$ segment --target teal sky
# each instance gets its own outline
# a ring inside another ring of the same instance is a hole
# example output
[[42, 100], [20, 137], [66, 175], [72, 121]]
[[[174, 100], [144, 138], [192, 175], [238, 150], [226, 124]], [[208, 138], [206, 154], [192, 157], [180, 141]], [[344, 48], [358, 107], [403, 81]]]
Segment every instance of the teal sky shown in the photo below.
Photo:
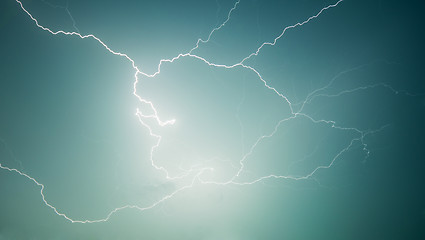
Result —
[[[340, 2], [323, 0], [283, 1], [260, 0], [138, 1], [22, 0], [23, 6], [41, 25], [54, 31], [74, 32], [74, 35], [52, 34], [38, 26], [15, 0], [0, 2], [0, 239], [222, 239], [425, 239], [424, 149], [425, 143], [425, 108], [423, 12], [425, 5], [419, 1], [344, 0]], [[162, 63], [159, 74], [153, 77], [160, 62], [187, 53], [196, 46], [198, 39], [206, 40], [213, 30], [210, 40], [201, 42], [191, 55]], [[264, 43], [272, 43], [289, 26], [306, 21], [317, 14], [308, 23], [287, 29], [275, 44], [267, 44], [254, 56], [240, 63]], [[114, 55], [92, 37], [80, 38], [92, 34], [114, 52], [126, 54], [130, 58]], [[157, 117], [162, 121], [175, 120], [171, 125], [158, 124]], [[132, 91], [136, 75], [138, 80], [135, 96]], [[138, 74], [129, 59], [137, 66]]]

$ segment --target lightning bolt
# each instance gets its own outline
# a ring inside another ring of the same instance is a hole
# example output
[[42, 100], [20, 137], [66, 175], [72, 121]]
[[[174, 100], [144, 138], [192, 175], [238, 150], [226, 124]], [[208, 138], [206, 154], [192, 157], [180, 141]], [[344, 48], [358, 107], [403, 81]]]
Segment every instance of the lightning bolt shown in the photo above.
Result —
[[[364, 140], [366, 136], [382, 131], [387, 125], [375, 130], [362, 130], [352, 127], [339, 126], [335, 121], [323, 119], [316, 119], [303, 112], [304, 106], [320, 97], [336, 97], [357, 91], [378, 87], [385, 87], [396, 94], [400, 93], [389, 85], [384, 83], [366, 86], [345, 90], [335, 94], [327, 94], [321, 93], [328, 88], [341, 76], [348, 72], [357, 70], [359, 67], [342, 72], [336, 76], [326, 86], [312, 91], [300, 104], [293, 104], [286, 96], [270, 85], [262, 76], [259, 71], [244, 63], [249, 59], [259, 55], [262, 49], [267, 46], [272, 47], [291, 29], [300, 27], [319, 17], [323, 13], [341, 4], [343, 0], [339, 0], [335, 3], [322, 8], [319, 12], [298, 23], [285, 27], [273, 41], [262, 43], [257, 49], [235, 64], [229, 65], [214, 63], [194, 53], [201, 45], [209, 42], [214, 34], [226, 25], [231, 19], [232, 12], [237, 11], [240, 0], [236, 1], [228, 13], [227, 17], [223, 23], [213, 29], [205, 39], [199, 38], [196, 42], [195, 46], [185, 53], [181, 53], [171, 59], [160, 59], [155, 72], [151, 73], [143, 72], [129, 55], [112, 49], [101, 39], [92, 34], [83, 35], [79, 32], [74, 20], [69, 12], [68, 7], [63, 7], [71, 18], [77, 31], [71, 32], [60, 30], [55, 31], [42, 25], [38, 21], [24, 6], [20, 0], [15, 0], [21, 9], [35, 24], [38, 28], [52, 35], [62, 35], [73, 36], [83, 39], [92, 39], [98, 43], [111, 54], [123, 58], [130, 63], [134, 71], [133, 94], [143, 106], [147, 106], [149, 114], [138, 108], [135, 114], [141, 125], [146, 128], [150, 136], [156, 140], [155, 144], [151, 147], [149, 156], [150, 162], [153, 168], [164, 174], [165, 179], [170, 181], [187, 177], [191, 177], [190, 183], [183, 186], [166, 195], [153, 203], [143, 207], [135, 205], [127, 205], [113, 209], [105, 218], [90, 220], [79, 220], [73, 219], [60, 211], [46, 200], [44, 192], [45, 186], [29, 175], [17, 169], [5, 166], [0, 163], [1, 169], [21, 175], [31, 181], [40, 188], [40, 194], [45, 205], [51, 209], [58, 215], [73, 223], [92, 223], [108, 221], [112, 215], [124, 209], [136, 209], [140, 211], [149, 210], [170, 199], [181, 192], [189, 189], [198, 184], [231, 185], [241, 186], [254, 184], [269, 179], [304, 180], [312, 178], [314, 174], [320, 170], [331, 168], [339, 158], [352, 148], [357, 141], [361, 144], [367, 159], [369, 151]], [[206, 172], [215, 171], [210, 167], [198, 167], [194, 166], [188, 169], [183, 169], [183, 174], [172, 176], [165, 167], [157, 165], [153, 159], [156, 150], [161, 144], [162, 136], [155, 132], [152, 124], [149, 124], [147, 120], [153, 120], [159, 127], [172, 127], [177, 119], [162, 119], [159, 114], [153, 102], [142, 97], [138, 92], [137, 87], [140, 81], [140, 77], [154, 78], [161, 73], [161, 66], [165, 63], [172, 63], [185, 57], [195, 59], [211, 67], [229, 69], [242, 68], [255, 74], [265, 87], [278, 96], [288, 104], [291, 112], [290, 116], [277, 122], [272, 132], [259, 137], [239, 161], [239, 165], [236, 169], [235, 174], [225, 181], [220, 182], [203, 180], [202, 175]], [[356, 136], [325, 165], [318, 166], [304, 176], [278, 175], [267, 175], [248, 181], [238, 181], [239, 176], [245, 169], [245, 162], [253, 153], [259, 144], [263, 141], [274, 136], [283, 123], [294, 120], [298, 118], [304, 118], [315, 124], [322, 124], [341, 131], [355, 132]], [[293, 109], [295, 105], [301, 105], [297, 112]]]

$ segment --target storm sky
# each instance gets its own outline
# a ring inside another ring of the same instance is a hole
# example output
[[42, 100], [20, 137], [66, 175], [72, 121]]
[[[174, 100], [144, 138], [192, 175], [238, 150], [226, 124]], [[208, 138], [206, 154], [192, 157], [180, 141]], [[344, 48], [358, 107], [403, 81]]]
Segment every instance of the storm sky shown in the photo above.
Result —
[[19, 1], [7, 0], [0, 3], [0, 239], [347, 239], [423, 239], [425, 235], [425, 173], [425, 86], [423, 61], [425, 36], [423, 15], [425, 4], [419, 2], [367, 0], [321, 1], [225, 0], [140, 1], [22, 0], [22, 7]]

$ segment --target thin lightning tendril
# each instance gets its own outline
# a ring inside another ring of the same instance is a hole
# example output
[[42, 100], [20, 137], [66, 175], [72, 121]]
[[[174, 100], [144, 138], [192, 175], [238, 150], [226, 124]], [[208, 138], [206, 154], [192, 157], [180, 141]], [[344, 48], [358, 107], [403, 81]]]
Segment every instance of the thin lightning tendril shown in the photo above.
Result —
[[[41, 25], [35, 17], [25, 8], [20, 0], [15, 0], [23, 11], [27, 14], [37, 27], [53, 35], [57, 35], [61, 34], [65, 35], [76, 36], [82, 39], [92, 39], [96, 41], [106, 49], [111, 54], [122, 57], [129, 61], [134, 71], [133, 95], [143, 104], [149, 107], [151, 114], [145, 114], [138, 108], [135, 113], [139, 121], [148, 131], [150, 136], [156, 139], [156, 143], [151, 147], [150, 154], [150, 161], [152, 166], [156, 169], [164, 173], [167, 180], [173, 180], [191, 176], [191, 183], [177, 189], [153, 203], [144, 207], [133, 205], [127, 205], [116, 208], [107, 214], [105, 218], [93, 220], [76, 220], [71, 218], [62, 212], [48, 202], [44, 194], [45, 186], [29, 175], [19, 170], [5, 166], [0, 163], [0, 168], [7, 171], [16, 173], [34, 182], [40, 189], [40, 193], [44, 204], [50, 208], [58, 215], [73, 223], [88, 223], [105, 222], [109, 220], [113, 214], [126, 209], [135, 209], [143, 211], [153, 208], [183, 191], [192, 188], [196, 183], [201, 184], [230, 185], [251, 185], [267, 179], [309, 180], [318, 170], [331, 168], [341, 156], [352, 148], [355, 142], [360, 142], [367, 158], [369, 154], [364, 138], [368, 135], [381, 131], [385, 126], [377, 130], [363, 131], [356, 128], [339, 126], [335, 121], [327, 120], [318, 120], [302, 112], [305, 105], [309, 103], [317, 97], [335, 97], [352, 92], [377, 87], [385, 87], [391, 90], [395, 93], [399, 92], [387, 84], [377, 84], [344, 91], [337, 94], [326, 95], [319, 92], [327, 88], [340, 76], [347, 72], [343, 72], [334, 77], [327, 85], [312, 92], [306, 97], [298, 111], [293, 110], [293, 105], [286, 96], [273, 87], [272, 88], [256, 69], [244, 63], [249, 59], [258, 55], [263, 47], [267, 46], [274, 46], [281, 37], [285, 34], [287, 30], [301, 26], [306, 24], [318, 17], [324, 12], [339, 5], [343, 0], [338, 1], [321, 9], [318, 13], [301, 22], [285, 27], [281, 33], [271, 42], [264, 42], [253, 52], [236, 64], [228, 65], [212, 63], [205, 58], [192, 53], [202, 44], [208, 43], [214, 33], [224, 27], [230, 20], [232, 13], [236, 10], [240, 0], [236, 1], [228, 13], [226, 20], [220, 25], [212, 30], [205, 40], [199, 38], [193, 48], [186, 53], [181, 53], [170, 59], [160, 59], [156, 72], [150, 74], [142, 71], [136, 64], [134, 60], [125, 53], [113, 50], [99, 38], [92, 34], [83, 35], [78, 32], [69, 32], [61, 30], [55, 31], [47, 27]], [[274, 130], [270, 133], [259, 137], [244, 156], [239, 161], [239, 166], [236, 172], [229, 180], [222, 182], [209, 181], [203, 180], [201, 176], [208, 171], [215, 171], [210, 167], [193, 167], [189, 169], [185, 169], [183, 174], [176, 176], [171, 176], [166, 168], [158, 165], [154, 162], [153, 157], [155, 151], [160, 145], [162, 136], [154, 132], [152, 126], [145, 121], [152, 118], [160, 127], [171, 126], [177, 121], [175, 119], [163, 120], [159, 117], [158, 111], [152, 102], [143, 98], [138, 94], [137, 89], [140, 74], [148, 78], [153, 78], [161, 73], [161, 67], [163, 63], [172, 63], [184, 57], [188, 57], [196, 59], [212, 67], [229, 69], [238, 68], [243, 68], [254, 73], [263, 84], [267, 88], [272, 91], [284, 100], [288, 105], [291, 111], [291, 115], [281, 120], [275, 125]], [[255, 150], [258, 145], [265, 139], [273, 137], [283, 123], [298, 118], [305, 118], [316, 124], [324, 124], [338, 130], [345, 131], [355, 132], [358, 136], [352, 139], [349, 144], [335, 155], [329, 164], [316, 167], [313, 171], [304, 176], [274, 175], [263, 176], [254, 180], [245, 182], [238, 182], [237, 179], [244, 170], [244, 164], [246, 160]], [[66, 10], [72, 18], [66, 6]]]
[[189, 53], [191, 53], [195, 50], [199, 48], [199, 45], [202, 41], [202, 43], [206, 43], [209, 42], [214, 32], [219, 30], [226, 25], [226, 24], [230, 19], [232, 13], [237, 7], [237, 6], [240, 2], [240, 0], [236, 1], [233, 7], [229, 12], [227, 16], [227, 19], [219, 26], [213, 29], [208, 36], [209, 37], [205, 40], [199, 39], [198, 40], [195, 47], [190, 50]]
[[76, 25], [76, 22], [71, 13], [69, 10], [69, 2], [67, 1], [65, 6], [63, 6], [55, 5], [45, 0], [40, 0], [44, 3], [49, 6], [53, 8], [63, 9], [67, 14], [72, 22], [72, 24], [75, 30], [79, 33], [80, 33], [80, 31]]

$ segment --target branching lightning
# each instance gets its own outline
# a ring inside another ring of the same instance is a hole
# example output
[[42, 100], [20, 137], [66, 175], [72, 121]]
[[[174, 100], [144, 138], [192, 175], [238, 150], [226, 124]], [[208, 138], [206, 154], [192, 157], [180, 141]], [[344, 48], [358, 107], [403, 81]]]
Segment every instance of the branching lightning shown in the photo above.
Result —
[[[316, 119], [303, 112], [305, 105], [320, 97], [336, 97], [357, 91], [379, 87], [387, 88], [396, 94], [400, 93], [388, 84], [382, 83], [345, 90], [335, 94], [324, 94], [323, 90], [327, 89], [342, 75], [359, 67], [343, 72], [334, 77], [326, 86], [315, 90], [308, 94], [304, 101], [298, 104], [292, 104], [289, 98], [270, 85], [255, 68], [245, 64], [247, 60], [258, 55], [263, 48], [267, 46], [273, 47], [288, 30], [305, 25], [317, 18], [325, 12], [340, 5], [343, 0], [338, 1], [321, 9], [320, 11], [304, 20], [284, 28], [280, 34], [270, 42], [264, 42], [253, 52], [249, 54], [239, 62], [232, 65], [213, 63], [201, 56], [194, 54], [201, 44], [208, 43], [215, 32], [226, 26], [231, 19], [232, 13], [236, 11], [241, 0], [236, 1], [228, 13], [227, 17], [223, 23], [213, 29], [205, 39], [199, 38], [194, 47], [185, 53], [181, 53], [171, 59], [160, 59], [155, 72], [151, 73], [144, 72], [128, 54], [111, 49], [104, 41], [92, 34], [84, 35], [79, 32], [67, 7], [63, 7], [72, 19], [76, 32], [69, 32], [61, 30], [55, 31], [41, 25], [38, 21], [24, 6], [21, 0], [15, 0], [19, 6], [35, 24], [40, 29], [52, 35], [64, 35], [75, 36], [82, 39], [91, 39], [97, 42], [111, 54], [126, 59], [131, 65], [134, 71], [133, 94], [140, 102], [150, 110], [148, 114], [136, 108], [136, 116], [141, 125], [146, 128], [150, 136], [156, 140], [155, 144], [150, 148], [150, 162], [153, 168], [164, 174], [165, 178], [170, 181], [191, 176], [190, 183], [176, 190], [147, 206], [127, 205], [113, 209], [105, 218], [90, 220], [80, 220], [69, 217], [47, 201], [44, 192], [45, 186], [29, 175], [17, 169], [7, 167], [0, 163], [1, 169], [16, 173], [34, 182], [40, 189], [40, 193], [44, 204], [50, 208], [58, 215], [73, 223], [91, 223], [108, 221], [112, 215], [124, 209], [136, 209], [142, 211], [154, 208], [165, 201], [172, 198], [177, 194], [191, 188], [197, 184], [234, 185], [251, 185], [269, 179], [303, 180], [310, 179], [317, 172], [323, 169], [331, 168], [342, 155], [351, 149], [356, 142], [361, 143], [366, 159], [370, 153], [365, 142], [365, 137], [380, 131], [387, 126], [383, 126], [379, 129], [365, 131], [352, 127], [339, 126], [335, 121], [323, 119]], [[183, 174], [172, 176], [166, 168], [157, 164], [153, 159], [156, 150], [161, 144], [162, 136], [155, 132], [152, 124], [147, 119], [153, 119], [156, 124], [161, 127], [171, 127], [178, 120], [174, 119], [164, 120], [159, 116], [159, 112], [154, 103], [144, 98], [138, 93], [137, 88], [141, 76], [152, 78], [160, 74], [162, 63], [171, 63], [186, 57], [195, 59], [211, 67], [229, 69], [242, 68], [255, 74], [267, 89], [282, 98], [288, 105], [291, 112], [290, 116], [279, 121], [270, 133], [259, 137], [239, 161], [239, 165], [231, 178], [221, 182], [203, 180], [202, 175], [206, 172], [215, 170], [209, 167], [194, 167], [184, 170]], [[304, 118], [315, 124], [322, 124], [340, 131], [348, 131], [357, 135], [350, 142], [333, 157], [327, 165], [319, 165], [309, 173], [303, 176], [279, 175], [269, 175], [260, 177], [250, 181], [238, 181], [238, 177], [244, 170], [245, 163], [248, 157], [253, 154], [257, 147], [263, 140], [273, 137], [283, 123], [298, 118]], [[301, 105], [297, 111], [293, 108], [297, 105]]]
[[40, 0], [44, 3], [53, 8], [62, 9], [66, 12], [72, 22], [73, 27], [79, 34], [80, 32], [80, 31], [76, 25], [76, 22], [74, 18], [69, 10], [69, 4], [68, 0], [65, 6], [63, 6], [55, 5], [45, 0]]

